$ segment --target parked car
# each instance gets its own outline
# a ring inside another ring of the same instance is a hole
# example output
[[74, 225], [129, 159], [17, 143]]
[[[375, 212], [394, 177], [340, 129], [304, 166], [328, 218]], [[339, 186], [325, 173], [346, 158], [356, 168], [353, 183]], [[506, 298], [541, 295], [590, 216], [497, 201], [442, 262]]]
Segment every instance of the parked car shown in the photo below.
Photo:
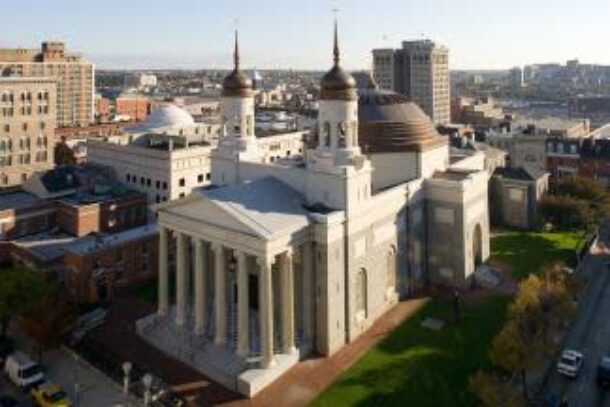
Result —
[[602, 387], [606, 387], [610, 386], [610, 357], [603, 357], [600, 361], [598, 365], [597, 372], [597, 379], [598, 385]]
[[584, 362], [583, 354], [575, 350], [568, 350], [563, 351], [559, 360], [557, 364], [557, 372], [565, 376], [573, 378], [577, 377], [581, 370]]
[[11, 382], [23, 390], [27, 391], [33, 387], [38, 385], [44, 381], [44, 374], [41, 366], [33, 361], [23, 353], [19, 351], [17, 351], [7, 357], [4, 368], [5, 373]]
[[72, 405], [66, 393], [59, 385], [48, 382], [44, 382], [44, 383], [32, 389], [30, 393], [32, 403], [36, 406], [43, 407], [69, 407]]

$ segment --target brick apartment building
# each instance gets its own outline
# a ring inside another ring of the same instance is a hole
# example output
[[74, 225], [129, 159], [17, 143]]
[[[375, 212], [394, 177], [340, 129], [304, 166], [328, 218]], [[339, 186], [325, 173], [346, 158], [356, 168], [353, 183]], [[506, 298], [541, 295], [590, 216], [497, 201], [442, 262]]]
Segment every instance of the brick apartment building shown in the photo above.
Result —
[[145, 194], [129, 190], [113, 181], [110, 171], [93, 166], [81, 167], [61, 167], [34, 178], [24, 185], [25, 190], [7, 192], [0, 195], [0, 263], [16, 263], [40, 270], [54, 273], [78, 302], [88, 303], [113, 299], [118, 289], [140, 284], [154, 278], [157, 268], [157, 226], [147, 224], [147, 200]]

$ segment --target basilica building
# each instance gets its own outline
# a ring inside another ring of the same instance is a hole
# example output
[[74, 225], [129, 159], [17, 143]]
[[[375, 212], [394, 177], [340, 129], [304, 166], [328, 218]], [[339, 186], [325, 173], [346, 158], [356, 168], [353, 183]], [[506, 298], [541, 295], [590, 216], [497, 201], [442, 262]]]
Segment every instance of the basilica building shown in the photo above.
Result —
[[194, 367], [218, 382], [251, 397], [296, 364], [312, 355], [330, 355], [355, 339], [401, 299], [428, 285], [469, 286], [475, 268], [489, 257], [488, 175], [482, 155], [452, 157], [447, 139], [440, 136], [429, 118], [404, 96], [378, 89], [372, 79], [368, 89], [358, 92], [353, 77], [341, 67], [336, 25], [333, 67], [321, 78], [318, 123], [316, 134], [304, 139], [302, 147], [289, 156], [272, 162], [260, 151], [261, 138], [255, 134], [253, 82], [241, 71], [236, 37], [234, 69], [224, 80], [221, 101], [224, 126], [217, 146], [211, 153], [212, 186], [195, 190], [186, 197], [156, 206], [160, 231], [158, 312], [137, 322], [137, 332], [160, 350]]

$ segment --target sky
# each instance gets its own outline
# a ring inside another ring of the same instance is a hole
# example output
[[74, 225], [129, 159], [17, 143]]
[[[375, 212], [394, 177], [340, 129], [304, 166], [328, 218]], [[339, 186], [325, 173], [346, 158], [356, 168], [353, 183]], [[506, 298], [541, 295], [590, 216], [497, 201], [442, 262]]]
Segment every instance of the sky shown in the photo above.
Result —
[[70, 51], [81, 52], [99, 68], [125, 69], [170, 68], [230, 68], [234, 28], [239, 27], [242, 66], [263, 69], [327, 69], [332, 63], [332, 35], [333, 9], [338, 8], [339, 33], [343, 65], [349, 69], [368, 69], [371, 65], [371, 49], [382, 47], [399, 47], [402, 40], [428, 38], [449, 47], [451, 69], [501, 69], [541, 62], [564, 62], [577, 57], [581, 62], [610, 64], [610, 0], [297, 0], [45, 0], [11, 1], [0, 0], [0, 13], [3, 17], [0, 29], [0, 47], [37, 48], [44, 39], [64, 41]]

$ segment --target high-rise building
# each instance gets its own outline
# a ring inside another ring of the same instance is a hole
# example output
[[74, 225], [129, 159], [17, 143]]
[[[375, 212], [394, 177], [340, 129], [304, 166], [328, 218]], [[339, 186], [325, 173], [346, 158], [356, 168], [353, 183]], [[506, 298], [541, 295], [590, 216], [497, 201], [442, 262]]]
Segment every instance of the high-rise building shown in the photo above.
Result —
[[43, 42], [40, 50], [34, 49], [0, 49], [0, 76], [35, 77], [48, 77], [57, 79], [57, 126], [85, 126], [92, 122], [94, 117], [94, 65], [86, 61], [78, 54], [70, 54], [66, 52], [64, 44], [59, 42]]
[[519, 90], [523, 88], [524, 84], [524, 78], [523, 71], [521, 67], [514, 67], [509, 71], [509, 75], [508, 78], [510, 87], [514, 90]]
[[447, 47], [438, 44], [430, 40], [419, 40], [417, 41], [404, 41], [401, 49], [377, 49], [373, 50], [374, 75], [377, 82], [382, 89], [390, 90], [404, 94], [411, 100], [416, 103], [438, 124], [448, 123], [450, 119], [450, 91], [449, 68], [449, 52]]
[[56, 123], [56, 83], [54, 79], [42, 78], [0, 77], [0, 189], [22, 184], [33, 172], [52, 169], [53, 163], [54, 138]]

